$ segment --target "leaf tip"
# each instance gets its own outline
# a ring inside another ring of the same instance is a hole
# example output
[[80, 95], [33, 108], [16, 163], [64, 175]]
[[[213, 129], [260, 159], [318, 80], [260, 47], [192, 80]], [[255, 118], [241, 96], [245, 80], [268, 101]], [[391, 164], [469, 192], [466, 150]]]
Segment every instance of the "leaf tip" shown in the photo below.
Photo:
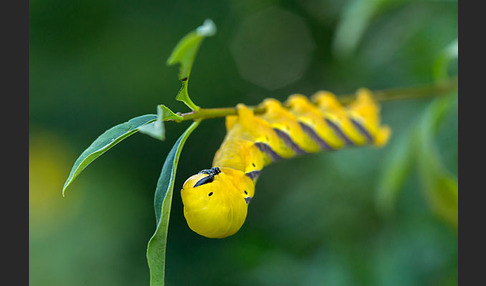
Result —
[[161, 110], [162, 114], [162, 120], [165, 121], [173, 120], [176, 121], [181, 121], [185, 118], [184, 117], [180, 115], [175, 113], [166, 106], [162, 104], [158, 106], [158, 110]]
[[165, 140], [165, 134], [164, 129], [161, 124], [161, 123], [157, 121], [138, 127], [138, 131], [141, 133], [148, 135], [156, 139], [163, 141]]
[[66, 182], [62, 189], [62, 197], [65, 197], [65, 192], [67, 188], [68, 184], [69, 186], [69, 182], [70, 181]]
[[157, 107], [157, 119], [156, 121], [137, 127], [138, 131], [142, 133], [150, 136], [159, 140], [164, 141], [165, 139], [165, 129], [163, 121], [164, 110], [162, 106], [160, 105], [158, 106]]
[[203, 25], [199, 26], [196, 31], [200, 36], [211, 36], [215, 35], [217, 30], [216, 27], [216, 26], [212, 20], [208, 18], [204, 21]]

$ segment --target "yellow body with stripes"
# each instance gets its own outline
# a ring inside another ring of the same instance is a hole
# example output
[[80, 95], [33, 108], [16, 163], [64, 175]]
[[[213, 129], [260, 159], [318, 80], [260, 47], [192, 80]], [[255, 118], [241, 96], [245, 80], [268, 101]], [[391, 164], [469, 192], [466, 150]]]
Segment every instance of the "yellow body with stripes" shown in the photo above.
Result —
[[215, 155], [212, 168], [204, 170], [186, 180], [181, 191], [184, 208], [184, 215], [190, 228], [197, 233], [208, 238], [223, 238], [235, 234], [241, 227], [246, 219], [248, 206], [255, 193], [255, 183], [263, 168], [271, 162], [309, 153], [336, 150], [349, 146], [357, 146], [370, 145], [381, 146], [387, 143], [391, 133], [390, 127], [380, 125], [380, 110], [370, 91], [366, 89], [359, 89], [355, 101], [346, 106], [342, 105], [332, 93], [323, 91], [314, 94], [310, 100], [302, 95], [291, 95], [284, 104], [274, 99], [265, 99], [260, 106], [264, 108], [264, 113], [256, 115], [250, 108], [242, 104], [237, 104], [237, 115], [226, 116], [226, 137]]

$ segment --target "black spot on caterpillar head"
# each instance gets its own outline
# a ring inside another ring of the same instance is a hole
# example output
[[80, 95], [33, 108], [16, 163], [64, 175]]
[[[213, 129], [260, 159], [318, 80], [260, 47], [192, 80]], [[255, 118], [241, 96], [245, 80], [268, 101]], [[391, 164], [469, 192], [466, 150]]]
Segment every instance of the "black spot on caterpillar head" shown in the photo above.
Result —
[[199, 174], [205, 174], [209, 175], [199, 180], [193, 187], [194, 188], [211, 182], [214, 180], [214, 176], [222, 172], [221, 171], [218, 167], [214, 167], [210, 169], [205, 169], [199, 172]]
[[186, 77], [184, 78], [182, 78], [181, 81], [183, 82], [188, 80], [188, 78]]
[[214, 176], [207, 176], [203, 178], [198, 181], [193, 187], [193, 188], [212, 182], [214, 180]]
[[204, 169], [199, 172], [199, 174], [206, 174], [214, 176], [222, 172], [221, 171], [218, 167], [214, 167], [209, 169]]
[[210, 196], [214, 195], [213, 194], [213, 192], [211, 192], [207, 195]]

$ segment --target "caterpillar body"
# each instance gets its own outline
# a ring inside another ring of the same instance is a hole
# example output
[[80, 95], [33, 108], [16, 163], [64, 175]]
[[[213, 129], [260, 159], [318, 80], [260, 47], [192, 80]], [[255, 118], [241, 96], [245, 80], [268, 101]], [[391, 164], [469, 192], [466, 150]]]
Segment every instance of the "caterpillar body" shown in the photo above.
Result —
[[237, 115], [226, 116], [226, 125], [227, 133], [222, 144], [215, 154], [212, 168], [203, 170], [187, 179], [181, 191], [185, 217], [189, 227], [196, 233], [209, 238], [223, 238], [235, 234], [241, 227], [246, 219], [248, 206], [255, 193], [255, 184], [264, 167], [275, 161], [309, 153], [336, 150], [346, 147], [368, 145], [382, 146], [387, 143], [391, 133], [389, 126], [380, 126], [379, 107], [368, 89], [358, 89], [355, 101], [346, 106], [342, 105], [332, 93], [325, 91], [316, 92], [310, 99], [300, 94], [291, 95], [283, 104], [275, 99], [266, 99], [260, 105], [265, 112], [257, 115], [249, 108], [243, 104], [237, 104]]

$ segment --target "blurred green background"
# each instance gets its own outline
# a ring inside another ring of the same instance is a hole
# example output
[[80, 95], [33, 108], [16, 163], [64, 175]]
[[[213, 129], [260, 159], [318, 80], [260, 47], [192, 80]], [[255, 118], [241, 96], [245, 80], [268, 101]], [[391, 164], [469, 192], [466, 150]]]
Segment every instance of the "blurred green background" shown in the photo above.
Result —
[[[203, 107], [233, 106], [240, 102], [253, 106], [269, 96], [284, 101], [292, 93], [311, 94], [318, 90], [329, 90], [337, 94], [351, 93], [361, 86], [374, 90], [435, 82], [434, 70], [445, 48], [458, 38], [458, 1], [310, 0], [298, 1], [63, 1], [29, 1], [29, 142], [29, 263], [30, 285], [149, 285], [149, 275], [145, 255], [147, 242], [155, 229], [153, 199], [156, 183], [166, 154], [189, 123], [168, 123], [165, 143], [141, 134], [132, 136], [99, 158], [77, 178], [62, 198], [61, 189], [76, 158], [106, 129], [139, 115], [156, 112], [156, 104], [164, 104], [176, 111], [188, 111], [184, 104], [175, 100], [180, 84], [175, 66], [168, 67], [164, 64], [178, 40], [211, 17], [218, 29], [216, 36], [204, 40], [194, 63], [188, 92], [195, 103]], [[177, 176], [169, 230], [166, 272], [166, 285], [458, 285], [457, 193], [458, 155], [457, 92], [444, 104], [431, 98], [382, 103], [383, 122], [393, 128], [393, 137], [385, 149], [366, 147], [300, 157], [268, 166], [260, 178], [243, 228], [234, 236], [221, 240], [201, 237], [191, 231], [184, 220], [179, 190], [186, 178], [204, 168], [208, 168], [225, 134], [223, 119], [207, 120], [190, 136], [183, 150]], [[457, 61], [451, 61], [448, 72], [457, 75]]]

